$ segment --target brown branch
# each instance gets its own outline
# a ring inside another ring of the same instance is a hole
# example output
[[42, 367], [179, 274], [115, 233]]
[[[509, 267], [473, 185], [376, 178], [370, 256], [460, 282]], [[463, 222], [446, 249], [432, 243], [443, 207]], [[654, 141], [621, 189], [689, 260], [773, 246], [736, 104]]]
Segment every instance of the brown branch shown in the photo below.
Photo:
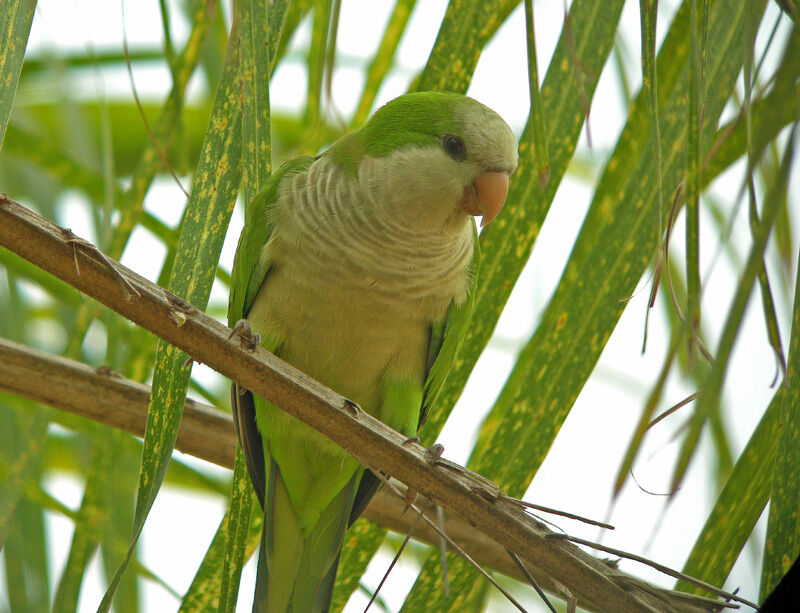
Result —
[[[11, 393], [142, 437], [144, 433], [150, 396], [150, 387], [123, 377], [105, 367], [93, 367], [0, 338], [0, 389]], [[230, 414], [187, 398], [175, 449], [232, 470], [235, 452], [236, 438]]]
[[[150, 387], [123, 377], [104, 367], [94, 367], [0, 338], [0, 390], [119, 429], [139, 437], [144, 435], [150, 392]], [[230, 414], [191, 399], [186, 400], [176, 446], [178, 450], [229, 469], [233, 468], [236, 440]], [[457, 518], [448, 517], [445, 527], [448, 534], [482, 564], [517, 579], [525, 580], [501, 547]], [[402, 500], [381, 489], [363, 514], [365, 518], [400, 533], [407, 533], [413, 521]], [[438, 538], [432, 528], [418, 527], [415, 532], [415, 539], [434, 545], [438, 545]]]
[[[94, 367], [0, 338], [0, 390], [119, 429], [139, 437], [144, 435], [150, 392], [150, 387], [123, 377], [104, 367]], [[236, 440], [230, 414], [191, 399], [186, 400], [175, 449], [229, 469], [233, 468]], [[447, 533], [483, 565], [523, 581], [523, 576], [509, 559], [504, 549], [457, 518], [448, 516], [445, 526]], [[407, 533], [413, 522], [404, 502], [381, 489], [363, 514], [365, 518], [400, 533]], [[433, 530], [425, 526], [416, 528], [415, 539], [437, 546], [438, 538]]]
[[362, 464], [398, 478], [415, 491], [432, 500], [504, 548], [508, 548], [545, 575], [544, 586], [563, 596], [576, 597], [581, 606], [598, 611], [652, 612], [718, 610], [727, 603], [682, 596], [652, 586], [617, 571], [568, 542], [546, 537], [553, 532], [501, 497], [496, 488], [451, 463], [441, 466], [418, 444], [404, 444], [405, 438], [368, 414], [346, 398], [325, 387], [258, 347], [248, 352], [229, 339], [230, 329], [173, 295], [99, 253], [93, 246], [8, 198], [0, 194], [0, 244], [177, 347], [231, 379], [263, 397], [333, 440]]

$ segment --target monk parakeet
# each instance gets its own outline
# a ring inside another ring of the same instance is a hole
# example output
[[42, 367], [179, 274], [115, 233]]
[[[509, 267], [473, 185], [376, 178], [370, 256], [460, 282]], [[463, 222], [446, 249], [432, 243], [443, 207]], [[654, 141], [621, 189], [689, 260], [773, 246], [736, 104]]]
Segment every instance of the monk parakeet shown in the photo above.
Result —
[[[363, 127], [342, 137], [316, 157], [300, 156], [282, 165], [250, 204], [234, 260], [229, 308], [229, 325], [245, 320], [264, 348], [344, 396], [401, 433], [413, 437], [434, 402], [469, 322], [479, 250], [473, 216], [481, 216], [483, 226], [499, 213], [518, 159], [517, 141], [502, 117], [473, 99], [455, 94], [425, 92], [402, 95], [377, 110]], [[262, 613], [303, 613], [328, 611], [343, 535], [377, 489], [379, 481], [331, 441], [263, 399], [235, 385], [232, 394], [234, 420], [254, 488], [265, 514], [253, 610]]]

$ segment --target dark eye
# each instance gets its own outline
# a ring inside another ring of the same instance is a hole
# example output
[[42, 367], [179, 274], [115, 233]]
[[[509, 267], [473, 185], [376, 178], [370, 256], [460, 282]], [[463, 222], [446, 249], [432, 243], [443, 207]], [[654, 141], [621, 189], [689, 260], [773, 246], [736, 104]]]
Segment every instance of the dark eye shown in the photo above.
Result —
[[466, 150], [464, 142], [461, 138], [451, 135], [447, 135], [442, 138], [443, 146], [447, 152], [454, 160], [461, 161], [466, 158]]

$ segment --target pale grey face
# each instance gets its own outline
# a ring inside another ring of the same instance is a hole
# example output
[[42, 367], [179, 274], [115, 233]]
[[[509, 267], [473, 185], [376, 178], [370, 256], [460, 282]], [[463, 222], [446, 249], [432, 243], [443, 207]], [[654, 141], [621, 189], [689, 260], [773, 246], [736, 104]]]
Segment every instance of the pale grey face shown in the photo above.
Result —
[[466, 161], [471, 162], [476, 172], [495, 171], [502, 171], [511, 175], [515, 171], [518, 161], [518, 144], [516, 138], [507, 123], [496, 113], [487, 107], [471, 99], [467, 98], [468, 103], [457, 108], [456, 115], [458, 121], [463, 127], [461, 136], [464, 141], [466, 152]]
[[505, 121], [492, 110], [472, 99], [463, 98], [463, 104], [459, 104], [455, 111], [453, 134], [438, 135], [438, 139], [428, 146], [407, 145], [381, 157], [368, 157], [362, 160], [359, 170], [359, 181], [372, 192], [380, 195], [377, 199], [395, 214], [403, 215], [410, 224], [419, 227], [463, 227], [469, 215], [482, 216], [485, 224], [497, 215], [504, 202], [510, 176], [515, 171], [518, 161], [517, 140]]

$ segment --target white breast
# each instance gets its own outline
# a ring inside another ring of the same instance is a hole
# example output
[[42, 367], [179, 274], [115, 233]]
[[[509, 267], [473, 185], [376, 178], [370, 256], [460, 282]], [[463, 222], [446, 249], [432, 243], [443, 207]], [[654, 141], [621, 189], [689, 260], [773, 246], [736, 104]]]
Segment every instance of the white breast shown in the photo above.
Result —
[[464, 300], [469, 284], [468, 267], [472, 254], [472, 229], [466, 222], [458, 233], [407, 231], [400, 216], [390, 216], [359, 189], [357, 181], [330, 167], [331, 162], [322, 157], [304, 174], [294, 176], [284, 185], [272, 216], [274, 222], [273, 233], [263, 255], [272, 265], [248, 315], [254, 329], [278, 345], [277, 355], [372, 412], [379, 407], [380, 379], [387, 375], [415, 378], [423, 384], [430, 323], [444, 318], [450, 303]]

